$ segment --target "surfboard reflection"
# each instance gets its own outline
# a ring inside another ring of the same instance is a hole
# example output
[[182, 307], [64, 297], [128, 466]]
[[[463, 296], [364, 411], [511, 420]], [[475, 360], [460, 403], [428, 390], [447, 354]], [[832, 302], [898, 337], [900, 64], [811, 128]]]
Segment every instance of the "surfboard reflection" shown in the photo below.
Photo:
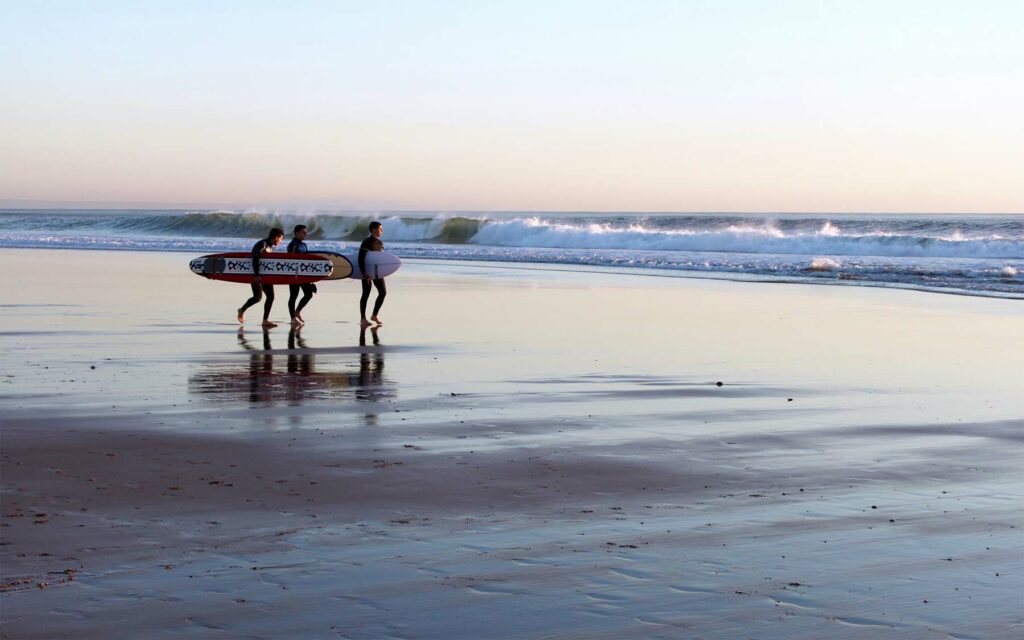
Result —
[[[237, 344], [249, 355], [246, 365], [219, 363], [205, 366], [189, 378], [189, 391], [213, 400], [226, 402], [242, 400], [262, 405], [293, 405], [308, 401], [350, 398], [362, 402], [378, 402], [396, 397], [395, 383], [385, 376], [385, 358], [377, 328], [360, 331], [359, 348], [312, 349], [297, 328], [290, 329], [287, 336], [287, 350], [274, 349], [271, 331], [263, 328], [258, 334], [240, 328], [237, 334]], [[366, 347], [368, 332], [371, 346]]]

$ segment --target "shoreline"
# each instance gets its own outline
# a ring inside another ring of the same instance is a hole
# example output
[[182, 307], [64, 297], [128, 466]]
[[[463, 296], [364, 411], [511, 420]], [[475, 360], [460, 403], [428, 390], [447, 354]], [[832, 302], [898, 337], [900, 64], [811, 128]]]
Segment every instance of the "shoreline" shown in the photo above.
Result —
[[[583, 264], [570, 264], [554, 262], [523, 262], [488, 260], [425, 258], [401, 258], [411, 265], [462, 268], [477, 268], [530, 271], [550, 271], [554, 273], [590, 273], [596, 275], [644, 276], [648, 278], [680, 279], [729, 283], [745, 283], [757, 285], [811, 285], [817, 287], [841, 287], [905, 291], [971, 298], [993, 298], [999, 300], [1024, 300], [1024, 290], [1018, 294], [1001, 291], [978, 291], [937, 287], [927, 287], [900, 283], [866, 282], [858, 279], [844, 278], [843, 272], [837, 272], [835, 279], [827, 280], [810, 276], [777, 276], [760, 273], [744, 273], [724, 271], [706, 271], [652, 267], [590, 266]], [[98, 251], [103, 252], [177, 254], [195, 257], [202, 250], [158, 249], [145, 250], [104, 248], [98, 249], [85, 249], [73, 247], [0, 247], [0, 251]], [[814, 272], [819, 270], [808, 267], [808, 271]]]

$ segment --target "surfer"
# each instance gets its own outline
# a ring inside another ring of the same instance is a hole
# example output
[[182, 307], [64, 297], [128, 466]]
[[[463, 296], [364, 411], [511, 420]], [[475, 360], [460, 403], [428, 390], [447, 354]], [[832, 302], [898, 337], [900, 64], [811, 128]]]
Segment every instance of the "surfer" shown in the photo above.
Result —
[[252, 284], [252, 297], [245, 302], [243, 306], [238, 309], [238, 322], [244, 323], [244, 312], [250, 307], [258, 303], [265, 295], [266, 299], [264, 306], [263, 327], [270, 328], [278, 326], [269, 320], [269, 316], [274, 300], [274, 292], [273, 285], [261, 283], [260, 274], [260, 260], [262, 256], [272, 252], [274, 247], [278, 246], [284, 237], [284, 231], [279, 228], [272, 228], [265, 239], [259, 241], [252, 247], [252, 262], [255, 278]]
[[358, 264], [362, 277], [362, 293], [360, 301], [361, 327], [368, 327], [372, 323], [366, 319], [366, 308], [371, 290], [371, 281], [378, 291], [370, 320], [378, 325], [383, 324], [377, 315], [384, 301], [386, 294], [386, 286], [383, 278], [373, 278], [367, 273], [366, 262], [367, 253], [371, 251], [383, 251], [383, 244], [380, 239], [384, 229], [379, 221], [374, 221], [369, 224], [369, 235], [361, 244], [358, 255]]
[[[305, 323], [300, 313], [317, 291], [316, 285], [311, 283], [305, 284], [289, 284], [290, 293], [288, 303], [289, 314], [293, 325], [301, 325]], [[293, 237], [287, 248], [287, 253], [309, 253], [305, 241], [308, 231], [306, 225], [295, 225], [293, 232]], [[296, 301], [301, 289], [303, 296], [296, 307]]]

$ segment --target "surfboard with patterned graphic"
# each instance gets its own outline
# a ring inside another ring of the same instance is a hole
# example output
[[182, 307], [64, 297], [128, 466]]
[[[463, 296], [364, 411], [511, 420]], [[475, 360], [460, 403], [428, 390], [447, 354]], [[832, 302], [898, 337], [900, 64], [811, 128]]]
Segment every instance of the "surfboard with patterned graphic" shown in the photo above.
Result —
[[[269, 253], [260, 259], [260, 280], [262, 284], [307, 284], [330, 278], [334, 268], [332, 261], [325, 257], [307, 253]], [[248, 252], [237, 252], [206, 255], [191, 260], [189, 264], [191, 272], [209, 279], [240, 283], [253, 283], [256, 277], [253, 271], [252, 254]]]

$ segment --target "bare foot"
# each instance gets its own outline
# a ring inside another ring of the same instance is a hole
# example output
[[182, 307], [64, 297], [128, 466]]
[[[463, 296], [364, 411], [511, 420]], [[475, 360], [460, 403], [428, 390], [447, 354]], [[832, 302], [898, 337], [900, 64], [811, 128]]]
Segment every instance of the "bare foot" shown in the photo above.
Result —
[[377, 325], [381, 325], [383, 324], [381, 320], [375, 315], [371, 317], [371, 321], [377, 324]]
[[362, 319], [360, 323], [361, 328], [367, 328], [371, 326], [371, 323], [365, 319]]
[[237, 310], [237, 318], [239, 323], [244, 323], [243, 311], [242, 307]]
[[262, 326], [265, 328], [271, 328], [276, 327], [279, 325], [278, 324], [268, 320], [263, 322]]
[[304, 323], [303, 322], [297, 315], [296, 317], [292, 318], [291, 323], [292, 326], [300, 326]]
[[304, 322], [305, 322], [300, 313], [296, 313], [295, 318], [296, 319], [297, 319], [300, 324], [304, 324]]

